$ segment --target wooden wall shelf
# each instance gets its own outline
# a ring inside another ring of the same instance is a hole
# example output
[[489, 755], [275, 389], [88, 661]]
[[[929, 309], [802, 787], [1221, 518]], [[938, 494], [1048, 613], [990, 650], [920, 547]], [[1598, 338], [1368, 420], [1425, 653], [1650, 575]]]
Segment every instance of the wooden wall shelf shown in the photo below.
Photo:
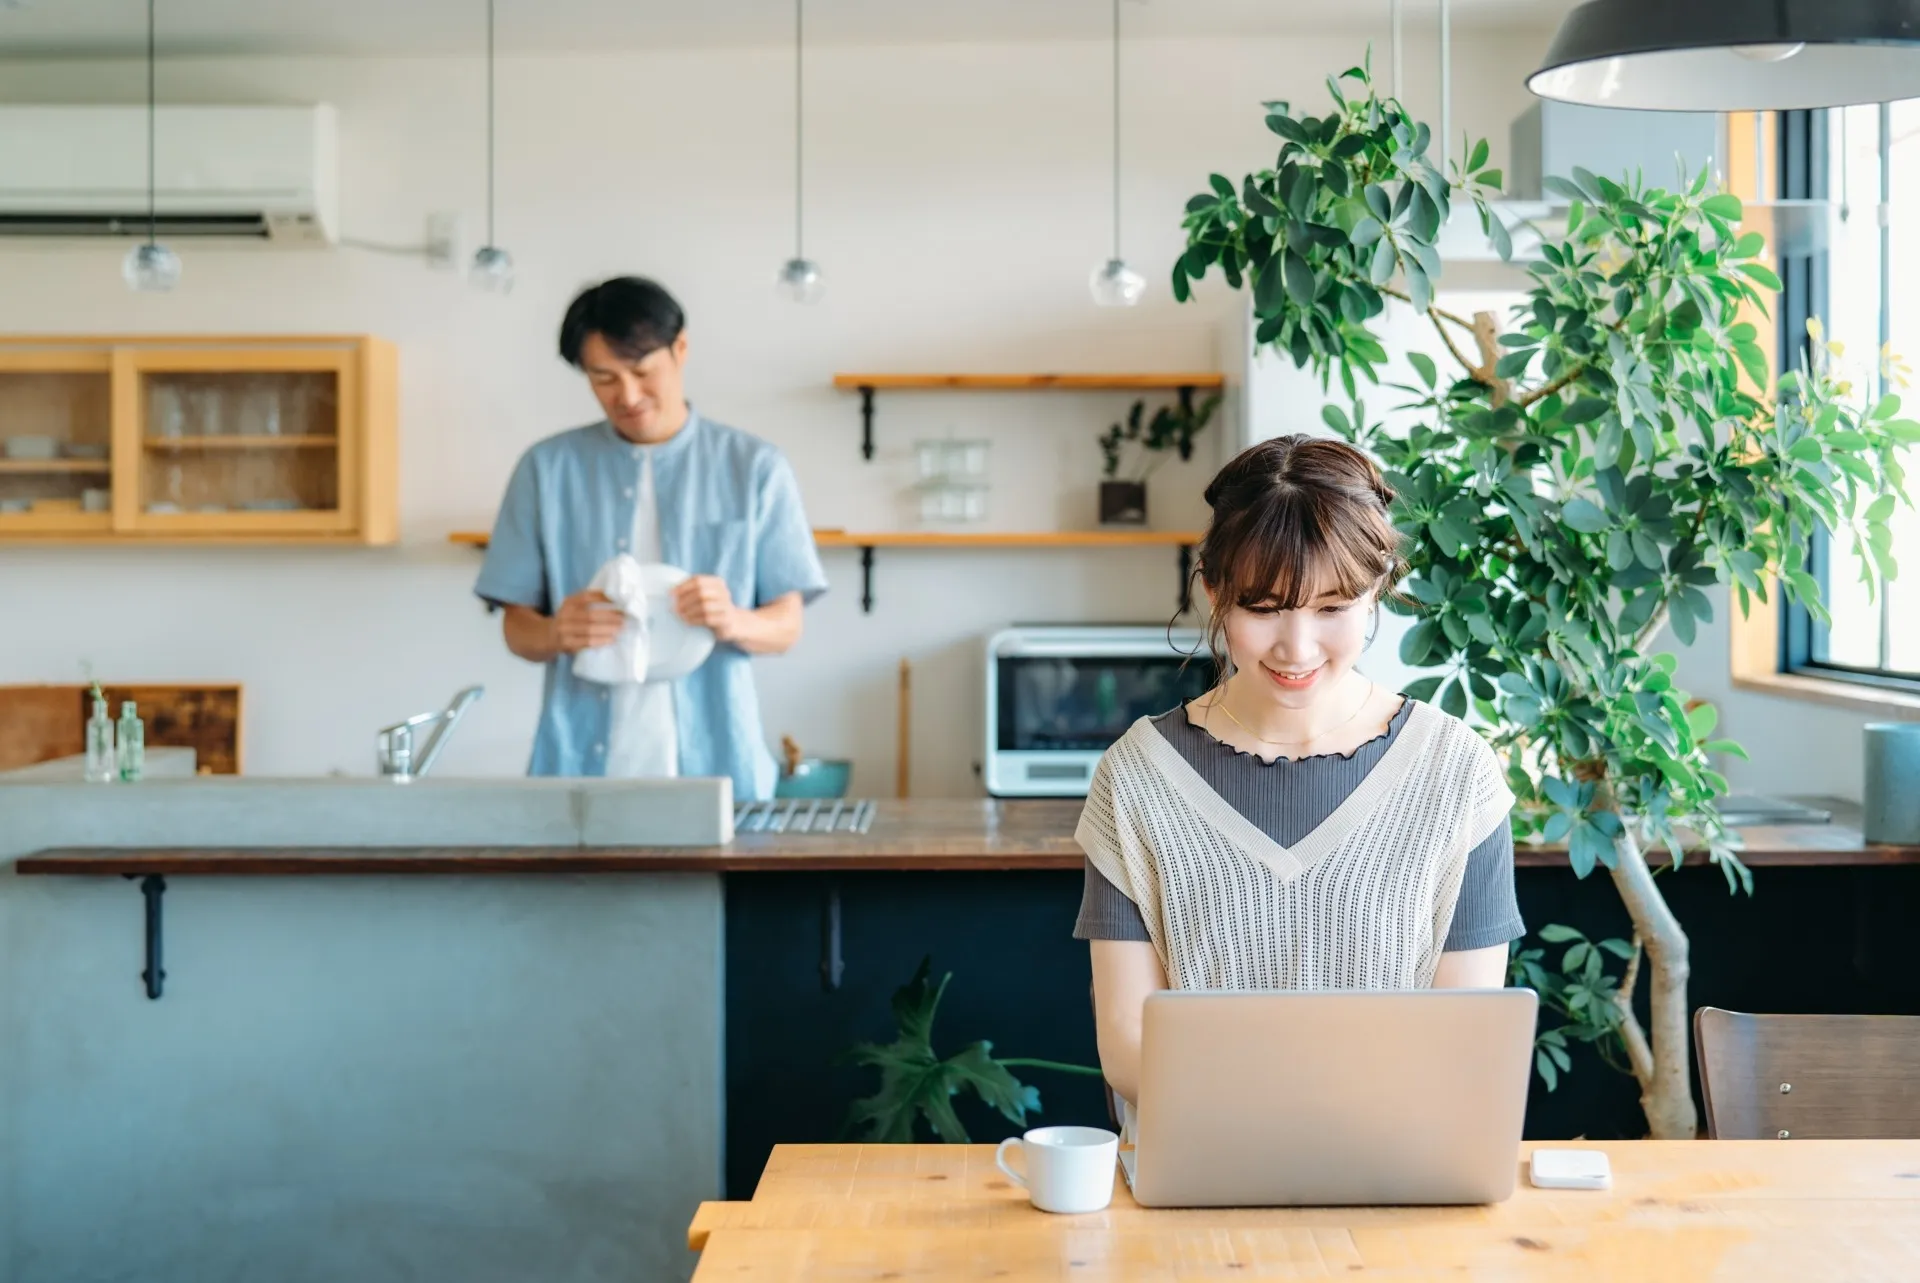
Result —
[[839, 373], [832, 379], [836, 389], [857, 391], [861, 398], [862, 434], [861, 456], [870, 462], [874, 456], [873, 422], [875, 392], [882, 390], [952, 391], [959, 390], [1005, 391], [1170, 391], [1178, 393], [1183, 406], [1190, 407], [1195, 390], [1217, 391], [1225, 386], [1225, 376], [1217, 372], [1177, 372], [1169, 373], [1003, 373], [999, 374], [939, 373]]
[[933, 531], [853, 532], [837, 529], [817, 529], [813, 532], [818, 548], [1086, 548], [1148, 546], [1192, 546], [1200, 540], [1198, 533], [1182, 531], [1113, 530], [1048, 532], [957, 532]]
[[[918, 549], [1090, 549], [1136, 547], [1170, 547], [1178, 549], [1179, 607], [1183, 615], [1191, 608], [1190, 580], [1193, 548], [1200, 542], [1201, 534], [1190, 531], [1114, 530], [1033, 532], [961, 532], [935, 531], [851, 532], [838, 528], [813, 530], [816, 546], [822, 549], [858, 549], [861, 553], [863, 588], [861, 601], [863, 613], [871, 613], [874, 604], [873, 581], [874, 554], [877, 548]], [[467, 531], [448, 534], [449, 543], [485, 549], [489, 543], [488, 532]]]
[[1177, 391], [1183, 388], [1215, 391], [1225, 385], [1222, 373], [1193, 373], [1157, 374], [873, 374], [843, 373], [834, 375], [834, 386], [844, 391], [866, 388], [893, 390], [1158, 390]]

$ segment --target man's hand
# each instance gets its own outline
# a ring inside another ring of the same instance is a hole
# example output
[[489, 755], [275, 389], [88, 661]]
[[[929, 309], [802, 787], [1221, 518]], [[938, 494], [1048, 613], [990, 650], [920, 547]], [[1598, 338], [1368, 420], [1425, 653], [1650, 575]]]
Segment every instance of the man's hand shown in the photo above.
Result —
[[598, 590], [584, 590], [565, 599], [552, 619], [554, 644], [559, 653], [574, 654], [582, 650], [611, 644], [617, 639], [626, 618], [625, 612], [613, 606], [609, 598]]
[[734, 604], [727, 583], [717, 576], [701, 575], [689, 578], [675, 588], [673, 602], [677, 615], [688, 624], [710, 628], [719, 642], [732, 642], [737, 639], [742, 611]]

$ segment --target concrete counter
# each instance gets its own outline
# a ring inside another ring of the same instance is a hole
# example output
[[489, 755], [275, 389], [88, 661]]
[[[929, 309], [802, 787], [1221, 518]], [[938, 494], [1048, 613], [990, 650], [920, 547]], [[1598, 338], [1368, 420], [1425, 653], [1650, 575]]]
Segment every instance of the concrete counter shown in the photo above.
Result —
[[165, 996], [152, 1002], [143, 987], [145, 905], [137, 881], [16, 876], [18, 857], [54, 844], [480, 843], [575, 847], [588, 842], [724, 842], [732, 816], [724, 782], [421, 781], [201, 779], [124, 785], [0, 783], [0, 1141], [0, 1278], [12, 1283], [135, 1278], [147, 1283], [330, 1283], [442, 1278], [472, 1283], [686, 1277], [683, 1225], [697, 1203], [721, 1193], [724, 920], [719, 876], [668, 872], [607, 875], [173, 879], [164, 892]]

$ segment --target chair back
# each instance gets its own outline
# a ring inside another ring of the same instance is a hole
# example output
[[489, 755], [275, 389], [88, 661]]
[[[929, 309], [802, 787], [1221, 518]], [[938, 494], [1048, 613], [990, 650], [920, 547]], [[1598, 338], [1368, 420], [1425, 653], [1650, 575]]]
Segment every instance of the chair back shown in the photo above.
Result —
[[1694, 1025], [1709, 1136], [1718, 1139], [1920, 1138], [1920, 1016], [1852, 1015], [1755, 1015], [1704, 1007], [1696, 1011]]

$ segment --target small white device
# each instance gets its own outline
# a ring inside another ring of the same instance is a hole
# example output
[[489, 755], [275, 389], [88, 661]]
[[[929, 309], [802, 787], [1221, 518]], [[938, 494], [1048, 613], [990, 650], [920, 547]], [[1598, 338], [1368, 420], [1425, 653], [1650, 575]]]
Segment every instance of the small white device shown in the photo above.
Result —
[[1606, 1153], [1597, 1150], [1537, 1149], [1532, 1153], [1530, 1161], [1530, 1181], [1535, 1187], [1554, 1189], [1605, 1190], [1611, 1188], [1610, 1164]]

